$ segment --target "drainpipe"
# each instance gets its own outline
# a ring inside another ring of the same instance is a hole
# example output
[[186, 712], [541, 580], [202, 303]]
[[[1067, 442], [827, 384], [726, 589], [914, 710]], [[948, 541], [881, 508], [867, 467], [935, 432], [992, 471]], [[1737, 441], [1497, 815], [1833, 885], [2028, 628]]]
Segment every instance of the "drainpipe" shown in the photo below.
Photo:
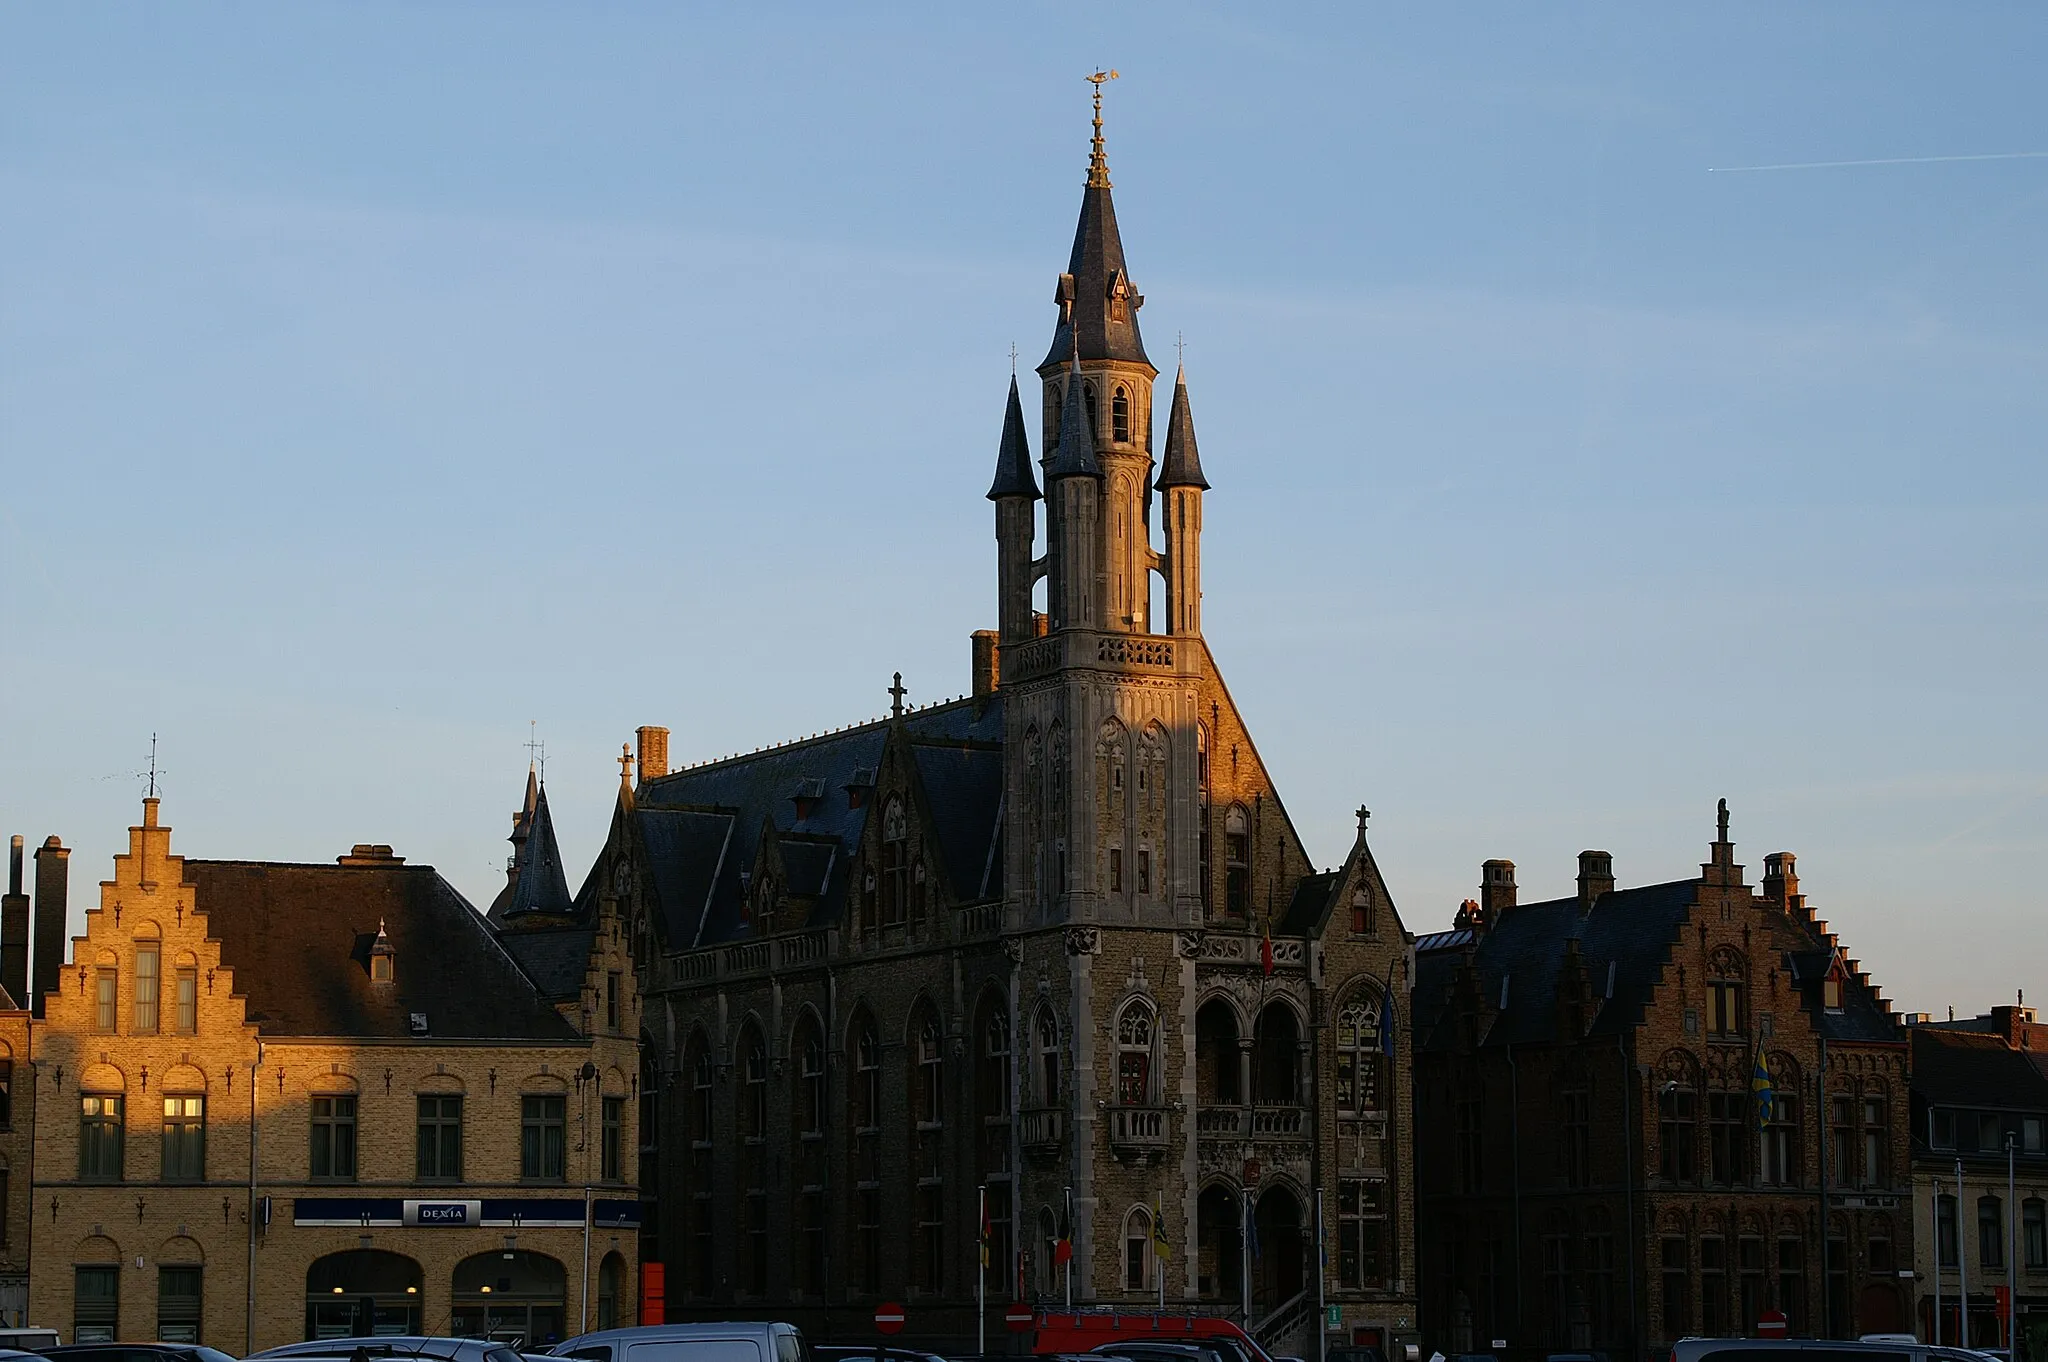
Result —
[[1523, 1278], [1524, 1274], [1521, 1205], [1518, 1072], [1511, 1043], [1504, 1047], [1511, 1077], [1512, 1217], [1514, 1238], [1516, 1338], [1512, 1345], [1519, 1347], [1525, 1334]]
[[1827, 1067], [1827, 1041], [1823, 1036], [1819, 1041], [1819, 1071], [1817, 1077], [1817, 1100], [1816, 1107], [1820, 1161], [1819, 1176], [1816, 1181], [1819, 1189], [1820, 1219], [1821, 1312], [1824, 1337], [1834, 1337], [1834, 1324], [1828, 1272], [1829, 1216], [1829, 1192], [1828, 1128], [1830, 1116], [1826, 1081]]
[[245, 1356], [255, 1351], [256, 1292], [255, 1283], [258, 1223], [257, 1194], [258, 1164], [258, 1072], [264, 1061], [264, 1047], [259, 1039], [255, 1060], [250, 1065], [249, 1170], [247, 1192], [247, 1264], [245, 1314]]
[[1626, 1033], [1617, 1033], [1617, 1056], [1620, 1063], [1622, 1083], [1626, 1222], [1628, 1227], [1628, 1292], [1630, 1319], [1630, 1349], [1633, 1354], [1640, 1338], [1638, 1314], [1637, 1256], [1645, 1238], [1636, 1225], [1636, 1184], [1640, 1168], [1636, 1158], [1634, 1118], [1631, 1108], [1630, 1095], [1634, 1074], [1628, 1051]]

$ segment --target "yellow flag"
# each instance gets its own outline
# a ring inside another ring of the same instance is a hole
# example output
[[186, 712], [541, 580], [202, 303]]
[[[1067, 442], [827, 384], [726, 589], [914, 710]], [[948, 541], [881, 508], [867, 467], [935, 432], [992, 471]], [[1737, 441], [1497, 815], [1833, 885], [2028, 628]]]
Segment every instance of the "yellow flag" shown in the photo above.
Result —
[[1160, 1201], [1156, 1199], [1153, 1221], [1153, 1246], [1155, 1258], [1163, 1263], [1171, 1261], [1172, 1251], [1165, 1237]]

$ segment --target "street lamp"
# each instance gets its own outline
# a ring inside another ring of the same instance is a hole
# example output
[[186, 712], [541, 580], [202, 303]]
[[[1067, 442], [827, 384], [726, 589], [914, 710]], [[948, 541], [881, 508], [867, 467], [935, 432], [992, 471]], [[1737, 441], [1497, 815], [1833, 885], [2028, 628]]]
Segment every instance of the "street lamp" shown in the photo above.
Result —
[[2008, 1196], [2006, 1200], [2007, 1256], [2007, 1299], [2006, 1344], [2009, 1356], [2017, 1355], [2016, 1332], [2016, 1276], [2017, 1242], [2016, 1234], [2018, 1209], [2015, 1197], [2015, 1157], [2016, 1151], [2014, 1133], [2008, 1130], [2004, 1140], [2008, 1163]]

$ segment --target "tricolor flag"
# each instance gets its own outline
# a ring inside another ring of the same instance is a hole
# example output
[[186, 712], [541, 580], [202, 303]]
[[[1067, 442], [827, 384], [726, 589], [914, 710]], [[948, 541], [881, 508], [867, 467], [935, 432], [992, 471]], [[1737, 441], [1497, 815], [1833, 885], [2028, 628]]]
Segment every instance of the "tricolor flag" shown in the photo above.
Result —
[[1058, 1236], [1052, 1248], [1052, 1260], [1057, 1266], [1071, 1261], [1073, 1254], [1073, 1232], [1070, 1199], [1063, 1211], [1058, 1229]]
[[1380, 1048], [1383, 1055], [1391, 1059], [1395, 1056], [1395, 1001], [1392, 985], [1393, 964], [1390, 960], [1386, 982], [1383, 992], [1380, 1021]]
[[1751, 1080], [1751, 1090], [1755, 1105], [1755, 1121], [1759, 1133], [1766, 1132], [1771, 1120], [1775, 1101], [1775, 1090], [1760, 1048], [1756, 1052]]
[[1274, 955], [1270, 931], [1270, 920], [1265, 927], [1261, 945], [1261, 962], [1264, 975], [1271, 976], [1274, 970]]

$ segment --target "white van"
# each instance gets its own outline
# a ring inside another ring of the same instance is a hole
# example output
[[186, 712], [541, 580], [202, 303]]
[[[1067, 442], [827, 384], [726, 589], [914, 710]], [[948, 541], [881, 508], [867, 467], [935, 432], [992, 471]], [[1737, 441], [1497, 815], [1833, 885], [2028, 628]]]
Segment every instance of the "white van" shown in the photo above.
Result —
[[727, 1323], [684, 1323], [621, 1328], [584, 1334], [555, 1345], [550, 1351], [553, 1357], [578, 1359], [582, 1362], [813, 1362], [801, 1333], [791, 1324], [772, 1322], [731, 1322]]
[[0, 1327], [0, 1349], [35, 1352], [47, 1347], [60, 1346], [61, 1340], [56, 1329], [40, 1327]]

